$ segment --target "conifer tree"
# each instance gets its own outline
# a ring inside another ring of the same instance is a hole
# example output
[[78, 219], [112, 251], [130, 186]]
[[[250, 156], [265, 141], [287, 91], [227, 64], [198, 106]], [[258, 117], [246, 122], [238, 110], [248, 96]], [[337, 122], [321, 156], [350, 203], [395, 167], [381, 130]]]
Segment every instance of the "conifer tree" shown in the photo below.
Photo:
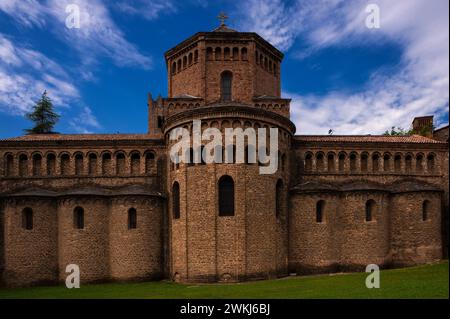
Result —
[[37, 101], [33, 108], [31, 112], [26, 114], [26, 118], [30, 120], [35, 124], [33, 128], [24, 130], [28, 134], [54, 134], [53, 129], [60, 117], [58, 114], [53, 111], [53, 104], [51, 100], [47, 95], [45, 90], [39, 101]]

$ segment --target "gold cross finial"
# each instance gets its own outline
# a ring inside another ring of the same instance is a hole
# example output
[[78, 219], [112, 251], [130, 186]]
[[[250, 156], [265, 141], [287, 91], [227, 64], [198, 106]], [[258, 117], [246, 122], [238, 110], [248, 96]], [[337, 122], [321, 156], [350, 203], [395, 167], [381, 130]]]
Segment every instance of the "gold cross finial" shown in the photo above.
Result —
[[224, 26], [225, 25], [225, 21], [229, 18], [228, 17], [224, 12], [220, 12], [219, 16], [217, 17], [221, 23], [221, 26]]

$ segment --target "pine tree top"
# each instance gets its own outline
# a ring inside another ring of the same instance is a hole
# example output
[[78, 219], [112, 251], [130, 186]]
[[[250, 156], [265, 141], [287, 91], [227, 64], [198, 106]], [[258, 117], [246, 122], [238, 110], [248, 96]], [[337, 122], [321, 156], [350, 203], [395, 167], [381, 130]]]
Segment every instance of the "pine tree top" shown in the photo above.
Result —
[[34, 122], [34, 127], [30, 129], [25, 130], [26, 134], [54, 134], [57, 133], [52, 130], [61, 116], [53, 111], [53, 104], [51, 100], [48, 96], [45, 90], [41, 97], [32, 108], [32, 111], [26, 114], [26, 118]]

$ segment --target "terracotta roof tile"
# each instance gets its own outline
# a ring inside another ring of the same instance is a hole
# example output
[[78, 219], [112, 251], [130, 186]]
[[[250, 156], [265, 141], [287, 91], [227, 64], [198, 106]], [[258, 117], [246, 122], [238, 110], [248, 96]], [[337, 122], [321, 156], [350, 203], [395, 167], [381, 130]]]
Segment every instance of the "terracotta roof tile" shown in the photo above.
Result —
[[325, 135], [298, 135], [294, 137], [296, 141], [305, 142], [352, 142], [359, 143], [357, 142], [370, 143], [423, 143], [442, 144], [442, 142], [429, 138], [418, 135], [393, 136], [375, 135], [333, 135], [329, 136]]
[[149, 140], [154, 138], [150, 135], [144, 134], [33, 134], [29, 135], [26, 135], [13, 138], [4, 139], [0, 141], [51, 141], [91, 141], [98, 140], [102, 141], [125, 140]]

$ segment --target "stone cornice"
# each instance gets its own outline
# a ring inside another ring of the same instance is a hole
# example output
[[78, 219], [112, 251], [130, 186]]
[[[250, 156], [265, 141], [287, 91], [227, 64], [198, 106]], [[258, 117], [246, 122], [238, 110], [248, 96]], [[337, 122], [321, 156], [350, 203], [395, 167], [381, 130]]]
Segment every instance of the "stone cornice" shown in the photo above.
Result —
[[294, 134], [296, 129], [294, 124], [287, 118], [276, 113], [244, 104], [228, 103], [221, 104], [209, 105], [204, 107], [200, 107], [177, 113], [167, 119], [163, 129], [164, 134], [175, 127], [182, 125], [186, 122], [189, 122], [196, 119], [236, 118], [254, 120], [263, 120], [278, 126], [280, 125], [285, 127], [292, 134]]
[[167, 62], [170, 57], [174, 55], [179, 51], [200, 41], [215, 40], [235, 40], [233, 39], [242, 40], [252, 40], [269, 51], [279, 59], [281, 60], [284, 58], [284, 54], [263, 38], [256, 33], [252, 32], [198, 32], [167, 51], [164, 53]]
[[437, 186], [415, 179], [409, 178], [387, 184], [383, 184], [367, 180], [362, 180], [347, 182], [337, 182], [315, 181], [311, 181], [296, 185], [290, 189], [290, 192], [299, 194], [306, 193], [333, 193], [356, 192], [383, 192], [392, 194], [418, 192], [444, 192], [444, 190]]
[[0, 193], [0, 197], [8, 198], [17, 197], [31, 197], [48, 198], [71, 197], [77, 196], [90, 197], [94, 196], [99, 197], [133, 196], [147, 196], [164, 198], [165, 196], [163, 193], [151, 190], [151, 186], [141, 185], [127, 185], [129, 186], [117, 187], [83, 186], [64, 189], [51, 189], [34, 187], [32, 188], [23, 189], [5, 193]]

